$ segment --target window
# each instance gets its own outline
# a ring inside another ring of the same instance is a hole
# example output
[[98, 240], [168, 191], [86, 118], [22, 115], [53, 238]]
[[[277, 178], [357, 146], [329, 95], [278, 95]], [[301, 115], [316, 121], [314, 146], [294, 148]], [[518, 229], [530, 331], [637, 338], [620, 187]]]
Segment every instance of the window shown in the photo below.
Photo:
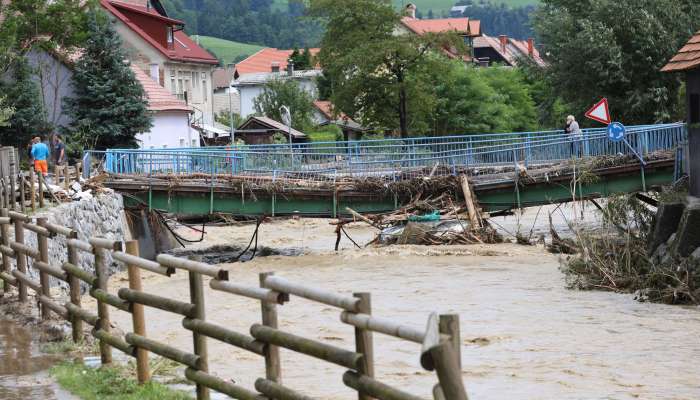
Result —
[[167, 30], [167, 44], [170, 46], [172, 46], [174, 42], [174, 38], [173, 27], [171, 26], [169, 26], [165, 29]]
[[204, 72], [202, 72], [201, 75], [201, 79], [204, 81], [208, 80], [207, 79], [207, 74]]
[[193, 139], [192, 142], [192, 147], [198, 147], [198, 141], [195, 139]]
[[170, 71], [170, 75], [171, 77], [175, 77], [176, 76], [176, 72], [174, 69]]
[[193, 87], [196, 88], [197, 88], [198, 82], [197, 76], [197, 72], [192, 71], [192, 79]]
[[184, 138], [180, 138], [179, 141], [181, 149], [182, 148], [186, 147], [185, 146], [185, 142], [186, 143]]
[[206, 80], [202, 80], [202, 98], [203, 102], [207, 102], [208, 101], [207, 88], [207, 82]]
[[176, 89], [176, 82], [175, 78], [171, 78], [171, 94], [177, 94]]

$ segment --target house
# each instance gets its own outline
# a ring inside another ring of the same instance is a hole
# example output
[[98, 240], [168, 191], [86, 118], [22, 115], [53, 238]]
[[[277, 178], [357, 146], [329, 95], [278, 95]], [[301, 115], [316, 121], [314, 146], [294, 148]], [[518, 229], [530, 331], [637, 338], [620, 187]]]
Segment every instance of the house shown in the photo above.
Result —
[[241, 139], [247, 144], [271, 144], [275, 142], [275, 134], [287, 141], [290, 136], [293, 143], [303, 143], [309, 140], [307, 135], [270, 118], [257, 116], [253, 116], [248, 119], [236, 129], [236, 140]]
[[285, 71], [281, 72], [274, 68], [274, 72], [250, 73], [243, 75], [233, 82], [233, 86], [238, 90], [240, 98], [240, 115], [244, 116], [248, 116], [255, 113], [255, 100], [262, 94], [267, 83], [274, 80], [291, 80], [297, 82], [300, 87], [312, 96], [315, 100], [318, 94], [317, 83], [317, 78], [322, 75], [322, 70], [290, 71]]
[[313, 103], [315, 108], [314, 113], [314, 121], [318, 126], [334, 125], [338, 126], [343, 133], [343, 140], [359, 140], [366, 129], [343, 113], [339, 113], [339, 115], [335, 115], [333, 104], [329, 101], [324, 101], [318, 100]]
[[192, 123], [199, 131], [207, 132], [214, 124], [214, 119], [212, 74], [218, 63], [217, 59], [199, 46], [183, 32], [184, 22], [168, 17], [166, 11], [159, 0], [100, 0], [101, 6], [112, 15], [116, 21], [115, 27], [121, 38], [132, 63], [146, 73], [161, 86], [173, 95], [187, 103], [194, 111]]
[[475, 62], [482, 66], [490, 66], [494, 64], [499, 64], [507, 66], [516, 66], [518, 60], [525, 58], [529, 58], [538, 65], [543, 67], [548, 66], [538, 51], [532, 38], [526, 41], [513, 39], [505, 35], [501, 35], [497, 38], [486, 35], [479, 36], [473, 39], [473, 53]]
[[685, 75], [686, 89], [687, 122], [688, 126], [688, 142], [689, 156], [687, 157], [689, 165], [689, 182], [690, 186], [689, 195], [696, 197], [700, 197], [700, 30], [679, 51], [668, 63], [661, 71], [671, 73], [682, 73]]
[[240, 102], [240, 95], [237, 89], [231, 87], [234, 77], [235, 68], [233, 64], [229, 64], [224, 68], [216, 68], [213, 72], [212, 78], [213, 94], [213, 111], [215, 115], [224, 114], [228, 114], [232, 111], [236, 114], [241, 115]]
[[[397, 35], [411, 34], [422, 35], [429, 33], [442, 33], [453, 32], [462, 37], [465, 43], [469, 48], [473, 47], [473, 39], [482, 35], [480, 21], [470, 19], [465, 17], [459, 18], [425, 19], [420, 19], [416, 18], [416, 13], [417, 7], [413, 4], [406, 5], [406, 16], [402, 18], [394, 33]], [[471, 61], [471, 57], [457, 54], [456, 49], [443, 49], [444, 54], [451, 58], [461, 58], [467, 62]]]
[[164, 88], [139, 68], [132, 65], [131, 69], [144, 90], [148, 104], [148, 110], [152, 113], [153, 125], [150, 132], [139, 134], [137, 137], [143, 149], [180, 148], [187, 147], [200, 147], [200, 133], [190, 126], [190, 114], [194, 111], [191, 107]]
[[[253, 74], [275, 72], [286, 71], [288, 68], [288, 62], [294, 50], [283, 50], [272, 48], [264, 48], [235, 65], [234, 74], [234, 80], [248, 74]], [[321, 49], [313, 48], [308, 50], [312, 56], [316, 56]], [[321, 69], [315, 65], [314, 69]]]
[[458, 18], [464, 16], [469, 6], [464, 5], [462, 6], [453, 6], [450, 10], [450, 17], [453, 18]]

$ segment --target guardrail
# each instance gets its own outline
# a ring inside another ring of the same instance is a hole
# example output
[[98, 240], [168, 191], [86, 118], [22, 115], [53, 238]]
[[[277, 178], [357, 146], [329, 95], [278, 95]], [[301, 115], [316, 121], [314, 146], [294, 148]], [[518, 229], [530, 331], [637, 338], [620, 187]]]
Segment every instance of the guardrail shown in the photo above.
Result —
[[[5, 292], [17, 287], [20, 302], [28, 302], [28, 288], [33, 291], [40, 305], [42, 319], [48, 319], [52, 312], [71, 323], [73, 341], [82, 341], [84, 323], [95, 328], [90, 333], [99, 341], [102, 364], [112, 363], [112, 349], [117, 349], [136, 359], [138, 381], [142, 383], [151, 380], [147, 354], [153, 353], [186, 366], [185, 377], [197, 385], [197, 400], [210, 399], [209, 391], [213, 390], [241, 400], [279, 399], [284, 400], [309, 400], [308, 396], [282, 384], [282, 362], [279, 349], [282, 348], [346, 368], [342, 378], [343, 383], [357, 392], [360, 399], [415, 400], [420, 398], [375, 379], [373, 332], [388, 335], [423, 346], [417, 356], [423, 369], [436, 372], [438, 384], [433, 387], [434, 399], [467, 400], [461, 374], [459, 319], [457, 315], [429, 315], [426, 330], [407, 327], [373, 315], [370, 293], [338, 294], [314, 287], [289, 281], [272, 273], [259, 274], [259, 286], [247, 285], [229, 279], [229, 271], [196, 261], [165, 255], [159, 255], [156, 262], [138, 257], [138, 243], [134, 241], [125, 243], [94, 237], [85, 242], [77, 239], [77, 232], [69, 228], [49, 224], [45, 218], [34, 218], [2, 208], [0, 212], [0, 251], [3, 260], [0, 276]], [[338, 309], [340, 321], [355, 329], [355, 349], [347, 349], [295, 335], [280, 329], [278, 325], [278, 313], [293, 295], [324, 306]], [[208, 361], [207, 339], [213, 339], [260, 356], [264, 359], [266, 375], [256, 380], [254, 391], [210, 374], [212, 368]], [[205, 313], [205, 278], [211, 289], [260, 302], [262, 310], [261, 323], [251, 325], [249, 333], [241, 333], [207, 321]], [[193, 346], [190, 352], [148, 338], [144, 310], [146, 306], [182, 316], [182, 327], [193, 335]], [[140, 274], [142, 270], [169, 277], [183, 271], [189, 275], [190, 301], [181, 301], [150, 293], [143, 288]], [[114, 294], [108, 291], [108, 274], [105, 256], [108, 252], [128, 269], [129, 284]], [[111, 330], [110, 311], [112, 307], [132, 314], [132, 331], [121, 337]], [[65, 243], [66, 261], [61, 265], [50, 265], [48, 251], [48, 241], [59, 235]], [[71, 300], [62, 304], [52, 297], [50, 290], [50, 278], [67, 282]], [[90, 295], [97, 300], [97, 315], [81, 307], [81, 284], [88, 286]], [[78, 268], [78, 252], [91, 253], [94, 257], [94, 273]], [[25, 245], [26, 231], [38, 236], [38, 250]], [[30, 267], [38, 272], [39, 282], [32, 279], [28, 271]], [[14, 238], [8, 232], [14, 227]]]
[[[411, 174], [400, 174], [414, 169], [418, 175], [432, 170], [436, 165], [445, 167], [437, 174], [458, 169], [496, 167], [521, 163], [525, 166], [558, 162], [574, 158], [583, 158], [633, 153], [625, 143], [608, 141], [605, 129], [586, 129], [581, 137], [573, 137], [559, 131], [535, 133], [484, 135], [317, 143], [296, 145], [291, 149], [286, 145], [262, 145], [185, 149], [141, 150], [109, 150], [105, 152], [87, 152], [85, 157], [103, 160], [105, 171], [115, 174], [150, 176], [154, 174], [228, 176], [244, 177], [277, 171], [288, 173], [307, 173], [327, 176], [327, 171], [334, 171], [333, 180], [345, 177], [378, 177], [395, 180]], [[627, 140], [635, 151], [642, 156], [660, 150], [672, 150], [687, 137], [684, 124], [636, 126], [628, 128]]]

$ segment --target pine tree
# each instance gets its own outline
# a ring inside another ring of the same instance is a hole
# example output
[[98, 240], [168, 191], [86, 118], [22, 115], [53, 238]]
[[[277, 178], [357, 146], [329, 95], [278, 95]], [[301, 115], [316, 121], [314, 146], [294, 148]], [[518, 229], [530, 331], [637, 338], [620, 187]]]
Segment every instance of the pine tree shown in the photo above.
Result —
[[121, 41], [107, 16], [102, 11], [90, 11], [88, 22], [89, 37], [84, 48], [84, 53], [76, 65], [72, 81], [75, 89], [75, 97], [66, 99], [65, 106], [72, 122], [66, 130], [72, 142], [72, 150], [81, 150], [87, 148], [103, 149], [118, 147], [136, 147], [137, 143], [135, 138], [137, 134], [148, 131], [152, 125], [143, 88], [136, 80], [135, 76], [128, 63], [125, 51], [121, 48]]
[[5, 96], [5, 105], [15, 111], [7, 121], [6, 126], [0, 128], [0, 142], [4, 144], [13, 145], [23, 149], [33, 136], [46, 135], [51, 132], [52, 126], [47, 122], [38, 85], [31, 77], [31, 69], [24, 60], [17, 60], [12, 67], [12, 78], [0, 85], [0, 90]]

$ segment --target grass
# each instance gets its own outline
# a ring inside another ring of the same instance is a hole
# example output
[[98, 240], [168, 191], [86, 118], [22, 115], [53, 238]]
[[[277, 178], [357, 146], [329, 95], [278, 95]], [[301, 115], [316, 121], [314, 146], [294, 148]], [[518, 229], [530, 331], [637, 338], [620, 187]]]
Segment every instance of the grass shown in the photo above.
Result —
[[164, 385], [153, 382], [143, 385], [138, 385], [131, 369], [124, 367], [104, 367], [97, 369], [89, 368], [79, 363], [67, 362], [51, 368], [50, 373], [64, 389], [84, 400], [193, 400], [188, 394], [171, 389]]
[[192, 40], [199, 41], [200, 45], [207, 49], [211, 52], [225, 64], [233, 63], [241, 60], [255, 53], [263, 48], [262, 46], [255, 45], [231, 41], [214, 37], [194, 35]]
[[41, 345], [41, 352], [48, 354], [71, 354], [75, 353], [86, 354], [96, 354], [100, 351], [96, 341], [91, 343], [86, 342], [74, 343], [70, 338], [62, 341], [45, 343]]

